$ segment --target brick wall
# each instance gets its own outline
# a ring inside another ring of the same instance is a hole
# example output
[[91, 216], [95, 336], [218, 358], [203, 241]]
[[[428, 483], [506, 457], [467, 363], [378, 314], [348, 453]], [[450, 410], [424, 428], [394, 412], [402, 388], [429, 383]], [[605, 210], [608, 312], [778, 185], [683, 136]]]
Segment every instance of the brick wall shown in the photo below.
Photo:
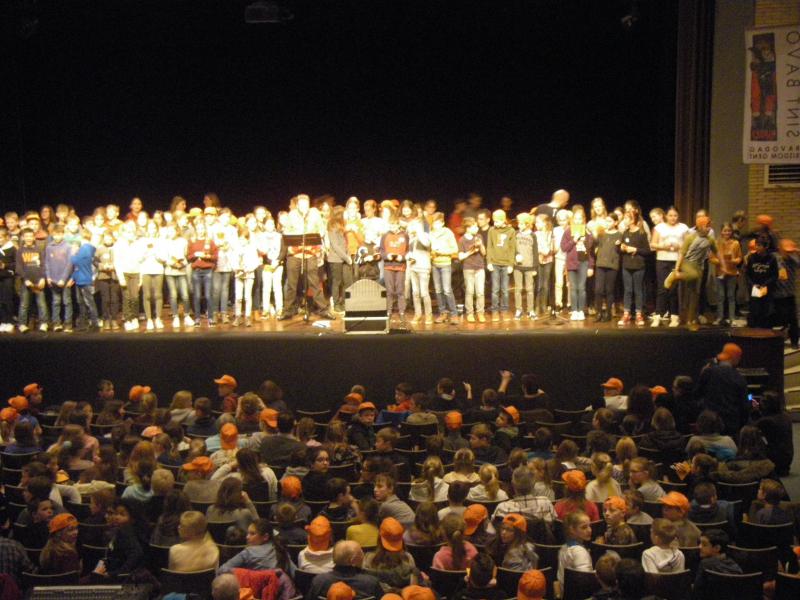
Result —
[[[766, 213], [773, 216], [778, 229], [783, 236], [800, 241], [800, 188], [780, 189], [764, 189], [766, 165], [749, 165], [748, 214], [751, 226], [755, 225], [755, 215]], [[755, 26], [760, 27], [795, 24], [800, 22], [800, 0], [755, 0]]]

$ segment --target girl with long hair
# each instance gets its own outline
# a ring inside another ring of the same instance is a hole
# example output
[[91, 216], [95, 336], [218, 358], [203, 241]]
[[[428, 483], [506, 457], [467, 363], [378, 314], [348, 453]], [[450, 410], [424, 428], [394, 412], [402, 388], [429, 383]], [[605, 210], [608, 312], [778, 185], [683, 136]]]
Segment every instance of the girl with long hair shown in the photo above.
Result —
[[209, 326], [213, 324], [212, 283], [212, 274], [218, 258], [218, 249], [215, 243], [208, 234], [207, 226], [202, 219], [198, 219], [195, 225], [195, 233], [193, 241], [189, 244], [187, 252], [189, 262], [191, 266], [192, 288], [194, 315], [194, 325], [199, 327], [201, 315], [202, 302], [205, 298], [207, 319]]
[[142, 300], [147, 321], [146, 328], [148, 332], [157, 329], [163, 329], [164, 325], [161, 316], [163, 305], [163, 290], [166, 255], [166, 246], [164, 240], [159, 233], [159, 227], [154, 220], [149, 220], [145, 229], [145, 235], [140, 241], [143, 246], [143, 260], [140, 267], [142, 276], [142, 287], [143, 293]]
[[335, 311], [344, 311], [344, 270], [350, 263], [351, 259], [347, 251], [347, 246], [344, 231], [345, 226], [344, 219], [344, 208], [339, 206], [334, 208], [331, 216], [328, 222], [325, 243], [326, 261], [328, 266], [331, 297]]
[[680, 321], [678, 295], [677, 287], [665, 288], [664, 283], [668, 275], [675, 267], [684, 238], [689, 230], [688, 226], [679, 222], [679, 213], [674, 206], [668, 209], [665, 215], [665, 220], [654, 227], [650, 245], [651, 249], [656, 252], [656, 282], [657, 286], [656, 303], [656, 312], [651, 326], [656, 327], [669, 316], [669, 327], [677, 327]]
[[631, 320], [631, 315], [634, 305], [636, 314], [635, 325], [644, 327], [644, 290], [645, 260], [651, 253], [649, 237], [646, 225], [641, 216], [641, 210], [638, 203], [634, 200], [628, 200], [625, 204], [625, 219], [622, 227], [619, 250], [622, 255], [622, 272], [624, 291], [624, 313], [617, 325], [623, 326], [629, 324]]
[[443, 541], [444, 537], [440, 525], [438, 515], [438, 508], [433, 502], [427, 501], [419, 504], [416, 509], [414, 523], [404, 534], [404, 540], [409, 543], [416, 545], [438, 545]]
[[361, 462], [360, 456], [352, 448], [348, 442], [347, 435], [347, 424], [338, 420], [334, 420], [329, 423], [327, 429], [324, 444], [328, 451], [330, 462], [331, 465], [354, 464], [358, 470]]
[[472, 450], [468, 448], [461, 448], [455, 452], [453, 471], [447, 473], [443, 479], [445, 483], [449, 484], [455, 481], [463, 481], [474, 485], [480, 481], [479, 475], [475, 471], [475, 457]]
[[467, 498], [468, 500], [480, 502], [500, 502], [508, 500], [508, 495], [500, 486], [499, 472], [496, 466], [490, 463], [486, 463], [480, 466], [478, 474], [479, 480], [478, 484], [470, 488]]
[[613, 466], [612, 477], [621, 485], [628, 485], [630, 466], [631, 461], [638, 456], [638, 449], [634, 440], [628, 436], [623, 436], [617, 442], [615, 448], [615, 457], [616, 461]]
[[455, 513], [449, 513], [440, 521], [445, 540], [445, 545], [434, 556], [432, 564], [434, 568], [445, 570], [465, 570], [478, 551], [472, 543], [464, 540], [466, 525], [463, 517]]
[[150, 538], [150, 543], [155, 545], [166, 546], [170, 546], [180, 542], [180, 536], [178, 532], [178, 527], [182, 513], [192, 510], [191, 502], [182, 490], [177, 489], [173, 489], [165, 495], [161, 513], [159, 516]]
[[593, 250], [594, 238], [586, 226], [585, 213], [582, 207], [575, 206], [568, 226], [565, 230], [560, 245], [565, 254], [565, 264], [569, 278], [571, 302], [573, 311], [570, 320], [579, 321], [585, 320], [586, 292], [586, 278], [593, 275], [594, 263], [594, 255]]
[[363, 547], [376, 547], [379, 534], [379, 512], [380, 506], [373, 498], [364, 498], [357, 501], [357, 514], [356, 516], [357, 524], [351, 525], [346, 529], [346, 539], [358, 542]]
[[443, 502], [447, 500], [447, 493], [450, 486], [443, 481], [444, 471], [441, 459], [436, 456], [430, 456], [424, 461], [419, 478], [414, 479], [411, 486], [410, 495], [410, 499], [420, 502], [424, 501]]
[[234, 278], [235, 306], [234, 310], [235, 316], [233, 326], [240, 326], [242, 322], [242, 303], [244, 303], [244, 326], [252, 327], [253, 290], [256, 269], [262, 268], [263, 262], [258, 250], [258, 241], [252, 229], [246, 225], [239, 228], [239, 235], [234, 257]]
[[50, 534], [47, 543], [41, 553], [39, 562], [40, 566], [39, 573], [44, 574], [57, 574], [75, 571], [81, 572], [81, 561], [76, 546], [78, 534], [78, 521], [74, 516], [68, 513], [63, 513], [50, 520], [48, 528]]
[[499, 535], [492, 544], [492, 554], [497, 564], [504, 568], [516, 571], [525, 571], [537, 568], [539, 558], [532, 543], [528, 541], [527, 532], [527, 521], [521, 514], [511, 513], [504, 517], [500, 529]]
[[279, 538], [272, 538], [272, 526], [268, 520], [259, 518], [248, 525], [246, 537], [247, 544], [246, 548], [221, 565], [218, 571], [220, 573], [229, 573], [238, 568], [258, 571], [279, 568], [286, 570], [289, 562], [286, 551], [281, 544]]
[[232, 477], [224, 479], [219, 488], [215, 502], [206, 510], [206, 516], [209, 521], [220, 522], [233, 522], [241, 531], [246, 531], [249, 525], [259, 518], [257, 511], [247, 493], [243, 491], [242, 480]]
[[316, 447], [314, 448], [309, 448], [306, 456], [306, 460], [309, 470], [302, 480], [303, 496], [309, 500], [327, 500], [327, 494], [328, 468], [330, 464], [330, 459], [327, 450], [323, 447]]
[[414, 585], [418, 583], [419, 574], [413, 558], [404, 548], [403, 539], [405, 529], [401, 523], [392, 517], [388, 517], [381, 522], [377, 547], [375, 551], [367, 553], [364, 559], [364, 568], [374, 573], [385, 590], [404, 588], [409, 585]]
[[612, 476], [613, 470], [613, 464], [610, 457], [607, 453], [598, 452], [592, 455], [591, 459], [592, 461], [591, 469], [595, 479], [588, 483], [586, 489], [586, 499], [593, 502], [603, 502], [611, 496], [621, 496], [622, 492], [621, 487], [618, 482], [614, 480]]

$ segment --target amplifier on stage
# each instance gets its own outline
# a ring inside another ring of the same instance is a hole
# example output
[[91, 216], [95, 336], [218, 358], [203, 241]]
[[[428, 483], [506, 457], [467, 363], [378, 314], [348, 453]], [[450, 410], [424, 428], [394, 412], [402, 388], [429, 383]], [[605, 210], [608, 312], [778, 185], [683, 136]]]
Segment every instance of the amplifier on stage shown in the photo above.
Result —
[[344, 322], [345, 332], [353, 334], [383, 334], [388, 333], [387, 299], [385, 288], [375, 281], [368, 279], [360, 279], [345, 290], [345, 311]]

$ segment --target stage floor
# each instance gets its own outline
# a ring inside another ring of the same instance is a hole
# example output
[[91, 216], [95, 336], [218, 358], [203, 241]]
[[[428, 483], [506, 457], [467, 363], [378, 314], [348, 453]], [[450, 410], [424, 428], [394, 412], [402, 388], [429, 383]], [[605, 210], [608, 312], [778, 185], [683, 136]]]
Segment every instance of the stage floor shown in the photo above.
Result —
[[536, 373], [558, 407], [573, 409], [584, 407], [600, 392], [599, 384], [611, 376], [621, 377], [628, 389], [636, 383], [668, 386], [677, 374], [697, 375], [704, 364], [729, 340], [744, 347], [743, 367], [765, 367], [770, 374], [772, 388], [783, 389], [783, 338], [768, 331], [706, 327], [694, 333], [682, 328], [618, 327], [614, 324], [564, 321], [559, 326], [545, 321], [511, 320], [498, 323], [418, 326], [409, 334], [346, 335], [341, 318], [331, 322], [331, 329], [321, 329], [296, 317], [290, 321], [265, 321], [248, 328], [229, 325], [173, 332], [168, 322], [164, 330], [148, 333], [105, 332], [98, 334], [31, 333], [0, 336], [0, 360], [10, 366], [1, 386], [6, 398], [17, 394], [30, 381], [43, 384], [47, 403], [93, 398], [97, 380], [104, 378], [115, 381], [119, 397], [125, 397], [130, 386], [141, 383], [152, 386], [163, 406], [168, 406], [173, 393], [186, 388], [198, 396], [215, 394], [214, 378], [226, 373], [236, 376], [240, 392], [256, 389], [263, 379], [273, 379], [283, 387], [290, 406], [318, 409], [336, 406], [355, 382], [367, 386], [368, 398], [382, 405], [392, 401], [394, 384], [407, 380], [420, 389], [432, 389], [438, 377], [451, 377], [463, 393], [462, 381], [470, 381], [477, 396], [485, 388], [498, 386], [500, 369], [509, 369], [518, 376], [510, 391], [516, 394], [519, 375], [528, 372]]

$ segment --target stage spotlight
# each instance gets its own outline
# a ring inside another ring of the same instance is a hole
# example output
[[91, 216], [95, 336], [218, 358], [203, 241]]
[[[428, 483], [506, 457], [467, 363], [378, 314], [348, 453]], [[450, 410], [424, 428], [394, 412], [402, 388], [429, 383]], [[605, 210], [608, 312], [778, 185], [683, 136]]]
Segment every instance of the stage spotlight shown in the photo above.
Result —
[[278, 24], [287, 22], [293, 19], [294, 16], [290, 9], [281, 2], [270, 0], [258, 0], [253, 2], [245, 7], [245, 21], [249, 24]]

